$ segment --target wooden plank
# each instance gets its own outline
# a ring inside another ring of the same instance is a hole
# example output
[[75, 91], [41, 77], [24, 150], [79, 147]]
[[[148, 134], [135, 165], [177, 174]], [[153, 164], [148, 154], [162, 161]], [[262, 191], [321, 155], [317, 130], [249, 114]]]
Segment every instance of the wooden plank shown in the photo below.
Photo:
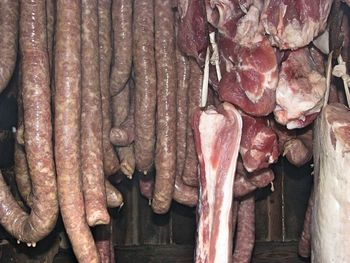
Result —
[[253, 258], [251, 262], [252, 263], [296, 263], [309, 262], [309, 260], [298, 257], [297, 252], [297, 242], [257, 242], [254, 251]]
[[175, 202], [173, 202], [171, 210], [172, 232], [172, 242], [179, 245], [191, 245], [195, 244], [196, 220], [196, 209], [184, 206]]
[[255, 232], [256, 240], [261, 241], [266, 241], [268, 237], [268, 221], [267, 206], [268, 202], [267, 201], [267, 197], [270, 193], [270, 187], [266, 187], [268, 188], [261, 189], [256, 192], [256, 196], [255, 219]]
[[284, 185], [284, 194], [285, 234], [285, 240], [298, 240], [301, 233], [303, 227], [304, 217], [306, 210], [308, 201], [310, 194], [312, 182], [313, 179], [311, 175], [312, 169], [309, 163], [299, 168], [292, 165], [286, 160], [283, 161]]
[[279, 162], [273, 166], [273, 168], [275, 175], [275, 179], [273, 183], [274, 187], [274, 192], [271, 191], [271, 184], [264, 188], [256, 191], [256, 233], [256, 241], [279, 241], [283, 240], [283, 212], [282, 208], [283, 192], [283, 179], [282, 164], [280, 159]]
[[283, 240], [283, 209], [282, 204], [283, 196], [283, 175], [281, 172], [281, 165], [283, 165], [280, 160], [273, 168], [275, 175], [275, 179], [273, 183], [274, 185], [274, 190], [267, 198], [268, 228], [268, 232], [267, 241], [278, 241]]
[[145, 198], [139, 194], [139, 227], [140, 231], [139, 234], [140, 244], [154, 244], [152, 245], [161, 244], [171, 244], [171, 223], [170, 225], [171, 220], [170, 211], [166, 214], [162, 215], [158, 215], [153, 212], [150, 205], [149, 200]]
[[133, 185], [133, 181], [129, 180], [125, 178], [122, 182], [117, 185], [118, 190], [122, 193], [124, 201], [123, 207], [117, 208], [109, 209], [110, 214], [113, 221], [113, 244], [123, 245], [126, 243], [130, 243], [132, 238], [132, 230], [130, 229], [133, 215], [132, 214], [132, 203], [133, 201], [131, 197], [132, 193]]

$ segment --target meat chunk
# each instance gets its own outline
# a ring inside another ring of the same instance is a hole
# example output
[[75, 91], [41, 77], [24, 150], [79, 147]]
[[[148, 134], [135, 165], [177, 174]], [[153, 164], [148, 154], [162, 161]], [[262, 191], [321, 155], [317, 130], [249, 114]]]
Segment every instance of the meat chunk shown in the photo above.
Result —
[[290, 52], [287, 59], [282, 63], [276, 94], [276, 101], [277, 105], [274, 111], [275, 118], [277, 122], [283, 125], [286, 125], [288, 129], [302, 128], [310, 124], [317, 116], [321, 109], [326, 88], [326, 80], [312, 56], [308, 48], [304, 48], [296, 51]]
[[347, 262], [350, 256], [350, 252], [349, 248], [350, 244], [349, 234], [350, 230], [350, 203], [349, 199], [350, 157], [350, 109], [341, 104], [335, 103], [326, 106], [323, 110], [315, 125], [314, 134], [314, 159], [315, 169], [314, 192], [314, 205], [311, 218], [311, 246], [312, 262]]
[[241, 198], [249, 194], [258, 188], [262, 188], [267, 186], [269, 184], [274, 180], [274, 172], [270, 169], [263, 169], [252, 173], [248, 173], [244, 167], [242, 162], [239, 158], [237, 165], [234, 186], [234, 196], [237, 200], [237, 198]]
[[277, 86], [278, 78], [277, 60], [275, 52], [267, 38], [263, 35], [259, 26], [259, 19], [260, 11], [258, 6], [251, 5], [245, 16], [238, 2], [230, 1], [215, 1], [222, 3], [217, 5], [220, 15], [218, 23], [216, 24], [220, 34], [218, 41], [223, 71], [223, 77], [219, 84], [219, 95], [222, 100], [232, 103], [241, 108], [245, 112], [255, 116], [265, 116], [272, 112], [275, 106], [275, 90]]
[[203, 112], [197, 110], [194, 115], [193, 124], [195, 138], [196, 148], [200, 165], [200, 194], [198, 210], [199, 216], [197, 235], [196, 254], [196, 263], [206, 262], [217, 263], [231, 262], [232, 258], [232, 221], [232, 210], [233, 190], [234, 180], [242, 127], [242, 121], [239, 112], [230, 104], [224, 103], [216, 110], [212, 107]]
[[272, 128], [268, 127], [268, 123], [266, 119], [258, 118], [254, 118], [250, 116], [242, 114], [243, 123], [243, 127], [240, 151], [242, 158], [244, 166], [248, 172], [252, 172], [263, 168], [267, 168], [270, 164], [275, 162], [278, 158], [279, 154], [278, 147], [278, 138], [276, 134]]
[[178, 3], [179, 18], [178, 31], [179, 31], [178, 38], [178, 43], [180, 50], [186, 54], [186, 55], [194, 57], [200, 65], [204, 65], [204, 63], [208, 41], [207, 25], [205, 14], [205, 9], [204, 5], [201, 0], [179, 0]]
[[248, 47], [236, 45], [231, 41], [227, 39], [222, 39], [219, 43], [219, 47], [225, 57], [232, 62], [233, 66], [227, 67], [230, 71], [225, 74], [219, 84], [219, 95], [222, 100], [232, 103], [240, 108], [247, 113], [256, 116], [265, 116], [271, 113], [275, 106], [275, 91], [278, 81], [278, 72], [276, 54], [266, 38], [261, 41]]
[[327, 20], [333, 0], [315, 0], [311, 1], [307, 0], [265, 0], [263, 10], [261, 16], [261, 22], [265, 29], [266, 33], [270, 35], [270, 42], [281, 49], [297, 49], [307, 45], [318, 35], [325, 29]]

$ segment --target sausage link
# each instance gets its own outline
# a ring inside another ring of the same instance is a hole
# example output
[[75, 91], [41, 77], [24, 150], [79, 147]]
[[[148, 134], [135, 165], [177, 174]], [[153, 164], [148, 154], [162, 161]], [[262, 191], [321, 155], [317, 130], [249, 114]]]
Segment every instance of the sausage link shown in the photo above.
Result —
[[80, 149], [81, 84], [81, 63], [80, 59], [81, 53], [81, 1], [77, 0], [57, 0], [57, 13], [55, 53], [55, 86], [56, 90], [55, 99], [55, 151], [59, 200], [63, 222], [72, 245], [73, 250], [76, 256], [78, 261], [83, 263], [100, 262], [98, 253], [90, 230], [85, 217], [84, 201], [82, 191]]
[[99, 224], [109, 224], [110, 218], [107, 209], [106, 198], [106, 194], [104, 182], [103, 161], [102, 134], [101, 92], [100, 94], [99, 75], [98, 16], [97, 10], [98, 0], [82, 0], [82, 54], [81, 58], [82, 70], [82, 92], [81, 125], [81, 165], [83, 188], [84, 199], [87, 223], [91, 226]]
[[136, 168], [146, 174], [153, 164], [154, 159], [155, 139], [155, 125], [156, 103], [157, 98], [155, 58], [154, 57], [154, 10], [153, 8], [154, 0], [138, 0], [134, 2], [133, 55], [135, 75], [135, 147], [135, 152]]
[[183, 183], [181, 176], [176, 175], [174, 190], [173, 197], [174, 200], [179, 203], [185, 205], [192, 207], [196, 206], [198, 202], [198, 190], [196, 187], [192, 187], [187, 185]]
[[0, 3], [0, 56], [0, 93], [5, 89], [13, 73], [16, 63], [17, 52], [18, 44], [18, 32], [19, 10], [19, 0], [2, 0]]
[[24, 148], [20, 145], [16, 143], [15, 144], [14, 161], [15, 165], [14, 170], [15, 168], [15, 179], [18, 190], [21, 196], [25, 202], [31, 208], [33, 204], [32, 189], [30, 175], [29, 173], [27, 160]]
[[132, 179], [132, 177], [135, 171], [135, 161], [134, 146], [132, 145], [128, 145], [130, 146], [123, 147], [119, 147], [117, 148], [118, 154], [120, 161], [120, 169], [122, 173], [130, 179]]
[[111, 102], [109, 84], [110, 70], [112, 54], [111, 39], [111, 0], [99, 0], [98, 3], [99, 31], [99, 45], [100, 67], [100, 83], [102, 104], [103, 126], [103, 152], [104, 172], [106, 177], [116, 173], [119, 168], [119, 161], [117, 157], [116, 153], [109, 139], [109, 133], [110, 135], [112, 117], [111, 112]]
[[193, 134], [191, 126], [192, 118], [195, 108], [199, 106], [200, 100], [200, 91], [203, 79], [202, 72], [196, 61], [194, 59], [190, 59], [190, 80], [188, 94], [188, 112], [187, 121], [186, 156], [183, 174], [182, 175], [182, 179], [184, 183], [190, 186], [197, 186], [198, 184], [197, 168], [198, 164], [198, 160], [195, 148]]
[[177, 83], [176, 68], [174, 62], [176, 57], [175, 52], [174, 12], [172, 10], [172, 0], [155, 0], [155, 45], [156, 57], [157, 79], [157, 137], [155, 161], [156, 174], [154, 191], [152, 203], [152, 208], [155, 213], [162, 214], [168, 212], [170, 207], [173, 194], [176, 172], [176, 95]]
[[115, 208], [123, 205], [123, 197], [122, 195], [117, 188], [114, 187], [110, 182], [106, 180], [105, 183], [106, 192], [107, 200], [107, 204], [109, 208]]
[[112, 121], [113, 127], [118, 127], [125, 121], [129, 114], [130, 100], [130, 85], [131, 80], [129, 80], [129, 81], [123, 89], [116, 95], [111, 98], [112, 102]]
[[239, 201], [238, 201], [234, 199], [233, 198], [232, 205], [232, 234], [233, 232], [232, 236], [234, 240], [235, 236], [237, 224], [238, 214], [239, 205]]
[[23, 108], [22, 93], [21, 74], [21, 70], [19, 69], [18, 79], [17, 84], [18, 89], [17, 96], [17, 125], [15, 146], [14, 155], [14, 159], [15, 167], [14, 165], [15, 175], [15, 179], [19, 193], [27, 205], [30, 207], [32, 206], [32, 194], [31, 196], [32, 189], [30, 177], [27, 160], [24, 147], [24, 139]]
[[254, 246], [255, 238], [255, 199], [254, 194], [248, 198], [240, 202], [238, 210], [237, 234], [233, 257], [233, 262], [238, 263], [247, 263], [251, 262], [251, 258]]
[[132, 0], [113, 0], [112, 9], [113, 32], [114, 40], [114, 62], [112, 67], [110, 88], [111, 96], [115, 96], [123, 89], [129, 78], [131, 69], [132, 59]]
[[28, 231], [33, 233], [25, 233], [35, 242], [49, 234], [54, 227], [58, 216], [58, 207], [56, 177], [54, 165], [53, 153], [52, 136], [49, 71], [46, 33], [45, 1], [41, 0], [34, 4], [30, 1], [21, 1], [20, 12], [20, 47], [22, 62], [22, 93], [24, 116], [24, 138], [25, 148], [29, 170], [31, 175], [33, 200], [32, 211], [28, 223], [29, 227]]
[[177, 155], [175, 187], [174, 188], [173, 199], [179, 203], [189, 206], [196, 206], [198, 199], [198, 193], [197, 188], [189, 186], [183, 183], [182, 179], [182, 175], [184, 168], [186, 156], [186, 142], [188, 105], [188, 92], [190, 72], [189, 63], [188, 59], [179, 49], [177, 44], [176, 46], [177, 77], [177, 86], [178, 84], [177, 93], [177, 136]]
[[[134, 84], [131, 78], [128, 83], [121, 92], [117, 95], [112, 98], [120, 97], [126, 89], [128, 92], [128, 96], [124, 95], [125, 96], [124, 101], [127, 101], [127, 103], [122, 103], [122, 98], [119, 106], [120, 112], [123, 113], [119, 115], [121, 119], [118, 119], [118, 124], [116, 121], [114, 125], [119, 125], [123, 122], [130, 123], [132, 128], [132, 133], [134, 137], [134, 122], [135, 100], [135, 89]], [[121, 172], [125, 175], [131, 180], [135, 170], [135, 162], [134, 144], [123, 147], [118, 147], [117, 150], [120, 161], [120, 168]], [[127, 114], [124, 118], [125, 113]]]
[[21, 31], [20, 48], [22, 55], [22, 65], [23, 101], [25, 133], [25, 144], [28, 160], [28, 165], [32, 176], [33, 192], [33, 203], [30, 215], [27, 215], [18, 205], [12, 196], [1, 174], [0, 177], [0, 201], [1, 205], [0, 210], [0, 222], [9, 233], [19, 240], [33, 244], [40, 240], [49, 234], [55, 225], [58, 214], [57, 191], [53, 158], [51, 117], [50, 108], [50, 98], [48, 64], [45, 24], [45, 1], [43, 0], [33, 4], [28, 1], [22, 1], [20, 10], [21, 14], [20, 27]]
[[[186, 135], [187, 129], [188, 99], [188, 92], [190, 72], [189, 63], [188, 59], [179, 49], [177, 44], [176, 46], [176, 51], [177, 73], [177, 86], [178, 84], [177, 93], [177, 147], [177, 155], [176, 174], [181, 178], [183, 171], [185, 162], [186, 154]], [[175, 186], [175, 191], [177, 189]]]
[[113, 145], [118, 146], [127, 146], [131, 144], [134, 140], [135, 136], [134, 131], [134, 121], [133, 117], [130, 116], [120, 127], [116, 128], [112, 128], [110, 132], [110, 140]]

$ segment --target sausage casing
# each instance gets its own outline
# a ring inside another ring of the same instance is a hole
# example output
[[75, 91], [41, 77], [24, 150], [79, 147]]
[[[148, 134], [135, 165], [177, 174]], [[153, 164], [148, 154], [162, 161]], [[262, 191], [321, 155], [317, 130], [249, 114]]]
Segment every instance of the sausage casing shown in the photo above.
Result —
[[157, 90], [156, 85], [156, 72], [154, 54], [154, 17], [153, 0], [136, 0], [134, 3], [133, 55], [135, 75], [135, 105], [137, 105], [135, 108], [135, 157], [137, 170], [145, 173], [150, 169], [153, 164], [154, 159], [155, 139], [155, 120], [157, 96], [156, 95]]
[[59, 200], [62, 218], [74, 252], [79, 262], [100, 262], [99, 256], [90, 230], [85, 218], [84, 200], [82, 191], [80, 147], [81, 86], [81, 39], [80, 35], [81, 29], [81, 1], [77, 0], [57, 0], [57, 13], [55, 53], [55, 154]]
[[176, 172], [176, 98], [177, 80], [175, 62], [175, 49], [174, 14], [172, 7], [172, 0], [155, 0], [155, 42], [157, 77], [157, 136], [155, 161], [156, 175], [154, 191], [152, 203], [152, 208], [155, 213], [166, 213], [170, 207], [173, 194]]

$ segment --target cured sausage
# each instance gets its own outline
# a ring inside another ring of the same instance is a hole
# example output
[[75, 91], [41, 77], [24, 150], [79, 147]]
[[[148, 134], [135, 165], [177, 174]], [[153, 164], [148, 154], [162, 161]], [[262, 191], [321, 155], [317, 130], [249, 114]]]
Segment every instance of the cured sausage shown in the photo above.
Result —
[[240, 202], [238, 211], [237, 234], [233, 257], [233, 262], [238, 263], [247, 263], [251, 262], [251, 258], [254, 246], [255, 238], [255, 199], [254, 194], [248, 198]]
[[111, 73], [111, 77], [110, 88], [111, 96], [115, 96], [123, 89], [129, 78], [131, 69], [132, 59], [132, 0], [113, 0], [112, 7], [113, 34], [114, 38], [114, 60]]
[[19, 5], [18, 0], [2, 0], [0, 3], [0, 56], [0, 93], [5, 89], [11, 77], [15, 67], [16, 63], [17, 52], [18, 42], [18, 32], [19, 10]]
[[198, 202], [198, 190], [196, 187], [192, 187], [185, 184], [183, 182], [180, 176], [176, 175], [174, 190], [173, 197], [174, 200], [179, 203], [185, 205], [192, 207], [196, 206]]
[[155, 139], [155, 128], [156, 106], [157, 98], [156, 94], [157, 90], [156, 85], [156, 72], [154, 56], [154, 0], [139, 0], [134, 2], [133, 54], [135, 77], [135, 105], [138, 105], [135, 108], [135, 152], [136, 168], [140, 171], [146, 173], [150, 169], [153, 164], [154, 159]]
[[45, 1], [41, 0], [33, 4], [28, 1], [21, 2], [20, 15], [20, 47], [22, 63], [22, 93], [24, 116], [24, 141], [29, 171], [31, 175], [33, 202], [31, 215], [27, 223], [31, 226], [30, 232], [35, 233], [32, 238], [33, 243], [50, 233], [54, 227], [58, 216], [58, 207], [56, 177], [54, 163], [52, 139], [50, 84], [49, 78], [47, 46], [45, 31]]
[[[115, 108], [114, 117], [114, 125], [117, 127], [124, 123], [121, 128], [127, 127], [129, 127], [129, 134], [132, 134], [132, 141], [134, 136], [134, 120], [135, 98], [135, 94], [134, 84], [132, 79], [130, 79], [126, 86], [125, 86], [121, 92], [112, 98], [117, 104]], [[124, 175], [131, 179], [133, 174], [135, 170], [135, 162], [134, 145], [129, 145], [131, 142], [131, 139], [129, 143], [127, 138], [127, 144], [124, 139], [124, 144], [129, 146], [121, 147], [117, 147], [117, 151], [120, 162], [120, 169]], [[111, 132], [112, 134], [112, 130], [115, 128], [112, 128]], [[119, 130], [123, 131], [122, 129]]]
[[182, 179], [184, 183], [190, 186], [197, 186], [198, 184], [197, 168], [198, 164], [198, 160], [195, 148], [192, 129], [191, 124], [193, 113], [196, 107], [198, 107], [200, 103], [200, 92], [203, 79], [202, 72], [200, 68], [194, 59], [190, 59], [190, 81], [188, 93], [188, 112], [187, 121], [186, 156], [183, 174], [182, 175]]
[[111, 129], [110, 134], [110, 141], [113, 145], [118, 146], [127, 146], [131, 144], [134, 140], [135, 135], [134, 134], [134, 119], [132, 115], [129, 115], [128, 119], [119, 127], [117, 128], [115, 127]]
[[78, 261], [83, 263], [100, 262], [99, 256], [90, 230], [85, 218], [84, 200], [83, 197], [80, 164], [80, 126], [81, 104], [81, 63], [80, 59], [81, 51], [81, 1], [77, 0], [57, 0], [57, 14], [55, 52], [55, 86], [56, 90], [55, 97], [55, 154], [59, 200], [62, 218], [74, 252]]
[[17, 125], [15, 146], [14, 153], [14, 161], [15, 179], [18, 190], [22, 198], [29, 207], [33, 206], [32, 205], [32, 197], [31, 192], [32, 190], [30, 177], [27, 160], [24, 147], [24, 135], [23, 112], [22, 90], [21, 77], [21, 71], [19, 70], [17, 85], [18, 90], [17, 95]]
[[130, 80], [121, 91], [116, 95], [112, 97], [112, 121], [113, 127], [118, 127], [125, 121], [128, 116], [129, 112], [130, 96]]
[[119, 147], [117, 148], [118, 154], [120, 161], [120, 169], [122, 173], [130, 179], [132, 179], [135, 169], [135, 162], [134, 145], [128, 145], [130, 146], [123, 147]]
[[[10, 192], [0, 173], [0, 222], [8, 232], [20, 241], [35, 245], [35, 243], [49, 234], [55, 226], [58, 214], [58, 209], [57, 190], [53, 157], [50, 99], [48, 61], [46, 41], [46, 33], [42, 34], [45, 24], [45, 0], [38, 1], [34, 4], [23, 1], [20, 10], [21, 14], [20, 27], [21, 32], [20, 49], [22, 56], [22, 67], [23, 101], [25, 132], [24, 136], [29, 170], [30, 170], [33, 189], [33, 201], [31, 212], [29, 216], [19, 207]], [[13, 12], [11, 9], [6, 11]]]
[[98, 0], [82, 0], [82, 54], [81, 58], [82, 70], [82, 95], [81, 118], [81, 166], [84, 198], [86, 217], [89, 226], [94, 226], [98, 224], [109, 224], [110, 218], [107, 209], [106, 198], [106, 194], [104, 182], [103, 161], [102, 134], [101, 92], [100, 94], [99, 75], [98, 16], [97, 10]]
[[32, 193], [32, 188], [31, 183], [27, 160], [24, 148], [20, 145], [16, 143], [15, 142], [14, 158], [15, 168], [14, 166], [15, 172], [15, 179], [18, 190], [25, 203], [31, 208], [33, 203], [31, 191]]
[[[190, 74], [189, 61], [187, 57], [180, 51], [177, 44], [176, 51], [177, 73], [177, 126], [176, 130], [177, 142], [177, 153], [176, 160], [177, 158], [176, 169], [176, 176], [180, 176], [180, 180], [182, 175], [184, 167], [186, 154], [186, 135], [187, 129], [188, 99], [188, 94], [189, 80]], [[177, 189], [175, 186], [175, 192]]]
[[109, 139], [109, 133], [110, 135], [112, 117], [111, 112], [111, 107], [109, 82], [111, 61], [112, 57], [111, 34], [111, 0], [99, 0], [98, 3], [99, 31], [99, 45], [100, 67], [100, 83], [102, 104], [103, 126], [103, 154], [104, 172], [106, 177], [116, 173], [119, 168], [119, 161], [117, 157], [116, 153]]
[[186, 205], [191, 207], [196, 205], [198, 201], [198, 193], [197, 188], [189, 186], [183, 183], [182, 179], [182, 175], [184, 168], [186, 156], [186, 132], [187, 134], [188, 94], [189, 80], [190, 74], [189, 61], [187, 57], [180, 51], [177, 44], [176, 51], [177, 73], [177, 117], [176, 140], [177, 144], [176, 169], [176, 175], [174, 191], [173, 195], [173, 199], [179, 203]]
[[157, 134], [155, 164], [156, 172], [155, 185], [152, 203], [152, 208], [155, 213], [162, 214], [168, 212], [170, 207], [173, 194], [176, 172], [176, 95], [177, 83], [176, 68], [174, 63], [175, 59], [174, 22], [174, 13], [172, 10], [172, 0], [155, 0], [155, 33], [155, 42], [157, 77]]
[[109, 208], [115, 208], [123, 205], [123, 197], [122, 195], [117, 188], [114, 187], [110, 182], [106, 180], [105, 183], [106, 192], [107, 200], [107, 204]]

